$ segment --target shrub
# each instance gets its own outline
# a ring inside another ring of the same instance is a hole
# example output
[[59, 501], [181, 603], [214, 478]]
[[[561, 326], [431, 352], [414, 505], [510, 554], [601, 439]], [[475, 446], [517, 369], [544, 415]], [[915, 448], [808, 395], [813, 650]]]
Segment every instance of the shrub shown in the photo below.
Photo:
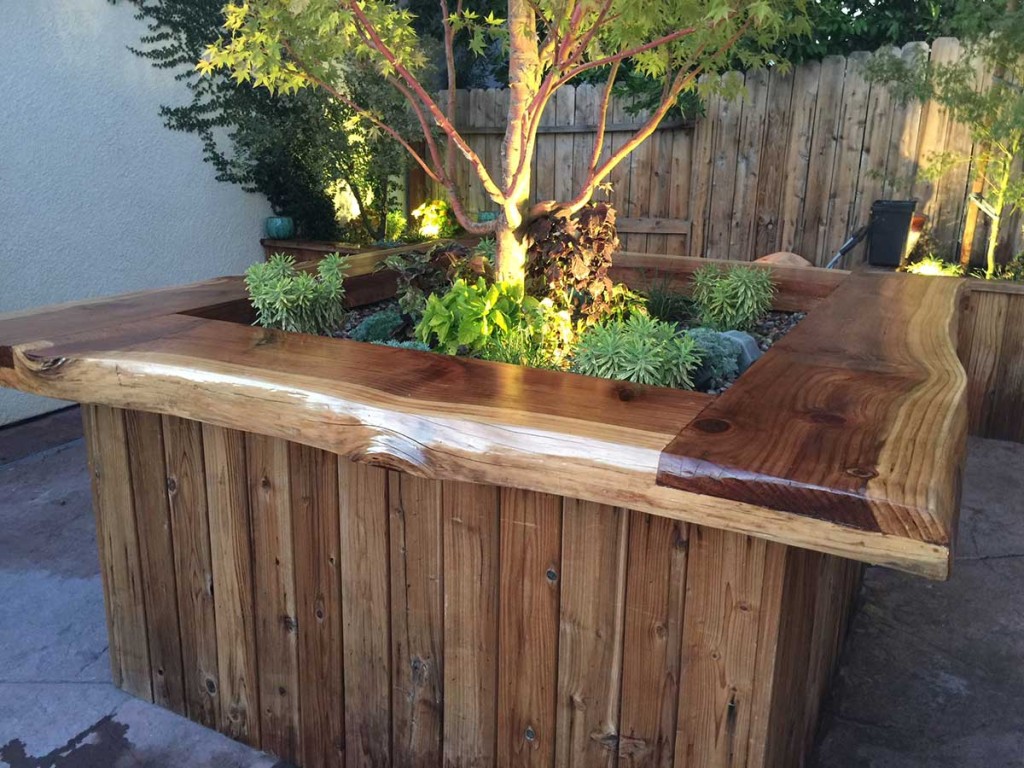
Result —
[[387, 213], [385, 231], [385, 239], [392, 242], [401, 241], [406, 233], [408, 223], [405, 215], [400, 210], [392, 210]]
[[452, 237], [458, 230], [458, 226], [455, 220], [449, 203], [442, 199], [434, 199], [423, 203], [411, 212], [411, 216], [417, 223], [417, 235], [421, 238], [426, 240]]
[[575, 371], [583, 374], [658, 386], [693, 389], [693, 375], [700, 362], [695, 340], [678, 332], [675, 325], [642, 315], [635, 314], [624, 320], [615, 320], [593, 326], [582, 335], [576, 348], [572, 366]]
[[344, 276], [348, 266], [348, 259], [335, 253], [327, 255], [319, 263], [315, 274], [296, 269], [294, 258], [289, 255], [273, 254], [267, 262], [251, 265], [245, 274], [245, 283], [251, 303], [257, 313], [257, 324], [268, 328], [322, 335], [328, 335], [338, 328], [344, 315], [342, 302], [344, 295]]
[[392, 338], [396, 331], [400, 329], [405, 322], [400, 312], [394, 309], [386, 309], [367, 316], [349, 334], [350, 338], [357, 341], [370, 342], [386, 341]]
[[1024, 251], [1013, 256], [1007, 263], [999, 268], [996, 273], [995, 278], [1001, 280], [1024, 282]]
[[378, 266], [378, 270], [389, 269], [397, 273], [397, 282], [396, 295], [401, 311], [417, 321], [422, 315], [427, 296], [443, 289], [446, 284], [445, 276], [434, 263], [433, 253], [412, 252], [401, 254], [392, 254], [383, 259]]
[[739, 371], [739, 361], [742, 349], [736, 341], [709, 328], [693, 328], [685, 334], [694, 341], [701, 362], [694, 376], [697, 386], [704, 388], [719, 388], [736, 377]]
[[701, 266], [695, 273], [693, 280], [693, 300], [702, 324], [716, 330], [748, 330], [770, 310], [774, 291], [769, 269], [737, 266], [725, 269], [713, 264]]
[[654, 279], [645, 281], [645, 287], [641, 292], [646, 295], [646, 306], [648, 314], [655, 318], [669, 322], [687, 324], [693, 319], [694, 313], [693, 302], [686, 296], [672, 289], [668, 277], [662, 276]]
[[561, 211], [538, 219], [530, 225], [530, 236], [533, 242], [528, 254], [528, 279], [534, 292], [548, 296], [558, 308], [569, 310], [574, 320], [584, 325], [592, 325], [610, 317], [625, 317], [631, 312], [644, 313], [643, 298], [611, 280], [608, 273], [619, 242], [615, 228], [615, 211], [608, 203], [590, 203], [573, 217]]

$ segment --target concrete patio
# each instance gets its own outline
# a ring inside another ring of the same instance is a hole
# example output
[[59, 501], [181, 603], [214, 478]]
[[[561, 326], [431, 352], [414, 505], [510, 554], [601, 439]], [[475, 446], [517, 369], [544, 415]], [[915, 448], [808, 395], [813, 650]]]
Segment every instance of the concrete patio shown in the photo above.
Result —
[[[820, 768], [1024, 766], [1024, 519], [1024, 445], [972, 439], [970, 446], [959, 547], [952, 580], [939, 584], [883, 569], [869, 569], [835, 688], [826, 707], [813, 764]], [[158, 708], [128, 697], [109, 683], [106, 630], [85, 455], [76, 409], [0, 431], [0, 633], [0, 765], [16, 768], [123, 768], [141, 766], [281, 767], [286, 765]]]

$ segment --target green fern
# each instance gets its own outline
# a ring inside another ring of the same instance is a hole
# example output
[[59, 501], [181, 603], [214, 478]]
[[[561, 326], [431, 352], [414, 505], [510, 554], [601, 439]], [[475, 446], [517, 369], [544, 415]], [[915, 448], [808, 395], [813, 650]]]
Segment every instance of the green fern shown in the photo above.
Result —
[[658, 386], [693, 389], [693, 375], [701, 361], [694, 339], [678, 332], [674, 324], [665, 322], [640, 314], [634, 314], [623, 320], [619, 319], [593, 326], [583, 334], [576, 349], [572, 367], [577, 373]]
[[293, 256], [273, 253], [265, 263], [252, 264], [245, 274], [245, 283], [251, 303], [257, 314], [257, 324], [267, 328], [328, 336], [339, 327], [344, 316], [344, 277], [348, 267], [348, 259], [335, 253], [325, 256], [319, 263], [315, 274], [297, 270]]
[[775, 290], [769, 269], [738, 266], [724, 269], [712, 263], [701, 267], [694, 273], [692, 297], [702, 324], [716, 330], [749, 330], [770, 310]]

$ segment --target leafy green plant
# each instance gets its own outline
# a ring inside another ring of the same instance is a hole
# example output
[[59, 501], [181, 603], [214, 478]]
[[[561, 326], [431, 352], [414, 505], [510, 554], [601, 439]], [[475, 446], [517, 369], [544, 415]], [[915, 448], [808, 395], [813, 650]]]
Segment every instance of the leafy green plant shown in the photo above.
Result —
[[1024, 251], [1012, 257], [1006, 264], [1001, 266], [996, 272], [995, 279], [1011, 281], [1024, 282]]
[[400, 210], [392, 210], [387, 213], [386, 220], [385, 239], [389, 241], [400, 241], [406, 234], [408, 224], [406, 216]]
[[448, 354], [457, 354], [463, 351], [489, 359], [543, 367], [560, 365], [572, 338], [571, 322], [567, 313], [556, 310], [551, 302], [526, 295], [521, 284], [506, 282], [488, 283], [482, 276], [474, 283], [459, 279], [454, 282], [448, 292], [442, 295], [433, 294], [428, 298], [423, 317], [416, 329], [416, 338]]
[[686, 335], [694, 341], [700, 358], [700, 364], [694, 376], [697, 387], [718, 388], [735, 378], [739, 371], [739, 360], [741, 353], [741, 347], [736, 341], [710, 328], [697, 327], [687, 331]]
[[702, 324], [716, 330], [748, 330], [770, 310], [775, 289], [771, 279], [770, 271], [762, 268], [737, 266], [724, 269], [714, 264], [708, 264], [701, 267], [693, 274], [693, 300]]
[[592, 326], [581, 337], [576, 348], [572, 364], [573, 370], [582, 374], [659, 386], [692, 389], [694, 385], [692, 378], [700, 363], [696, 342], [690, 337], [678, 332], [675, 325], [640, 314], [634, 314], [624, 320], [614, 320]]
[[317, 266], [316, 273], [296, 269], [294, 257], [283, 254], [274, 254], [264, 263], [252, 264], [245, 273], [245, 283], [251, 303], [257, 313], [257, 323], [263, 327], [311, 334], [328, 335], [338, 328], [343, 318], [344, 278], [348, 265], [347, 258], [335, 253], [324, 257]]
[[454, 218], [450, 204], [445, 199], [435, 199], [424, 202], [409, 214], [416, 222], [416, 231], [419, 237], [426, 240], [452, 237], [458, 230], [458, 226]]
[[404, 324], [404, 320], [400, 312], [394, 309], [386, 309], [365, 317], [350, 333], [349, 337], [355, 341], [374, 342], [390, 340], [394, 335]]

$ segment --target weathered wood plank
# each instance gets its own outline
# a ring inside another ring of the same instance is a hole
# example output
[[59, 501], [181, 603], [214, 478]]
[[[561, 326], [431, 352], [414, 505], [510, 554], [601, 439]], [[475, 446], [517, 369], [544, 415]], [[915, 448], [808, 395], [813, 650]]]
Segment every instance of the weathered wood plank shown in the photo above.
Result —
[[174, 569], [177, 593], [177, 608], [180, 626], [185, 712], [190, 719], [212, 728], [216, 728], [220, 717], [220, 705], [214, 584], [203, 448], [202, 425], [197, 422], [170, 416], [163, 416], [163, 429], [168, 500], [174, 546]]
[[685, 595], [688, 526], [682, 523], [631, 511], [629, 525], [628, 566], [625, 599], [626, 615], [624, 636], [619, 746], [619, 765], [625, 768], [672, 768], [674, 757], [680, 680], [681, 644]]
[[284, 440], [248, 433], [246, 437], [246, 458], [252, 530], [254, 584], [256, 592], [256, 639], [258, 655], [261, 728], [261, 742], [263, 749], [291, 761], [297, 760], [300, 752], [298, 713], [298, 655], [294, 560], [288, 456], [288, 445]]
[[563, 507], [561, 584], [558, 659], [558, 697], [556, 731], [556, 764], [563, 766], [616, 766], [618, 761], [620, 688], [623, 659], [623, 629], [629, 516], [627, 510], [565, 498]]
[[794, 251], [814, 262], [813, 253], [809, 250], [805, 252], [802, 224], [805, 206], [809, 195], [808, 186], [815, 112], [821, 82], [822, 68], [821, 62], [811, 60], [795, 70], [791, 102], [791, 116], [787, 156], [785, 164], [786, 172], [780, 219], [779, 250]]
[[499, 597], [500, 612], [498, 650], [498, 719], [497, 752], [499, 766], [554, 766], [558, 651], [559, 581], [561, 538], [561, 497], [502, 487], [500, 496], [501, 522]]
[[388, 535], [388, 474], [386, 470], [341, 460], [338, 464], [341, 577], [343, 632], [346, 766], [372, 766], [391, 765], [391, 705], [390, 596], [389, 581], [390, 559]]
[[442, 752], [444, 586], [443, 582], [442, 487], [440, 482], [393, 472], [389, 475], [390, 541], [392, 692], [392, 761], [397, 766], [440, 765]]
[[498, 673], [499, 500], [497, 487], [476, 484], [445, 482], [442, 489], [444, 558], [444, 671], [443, 765], [478, 768], [494, 765], [496, 760]]
[[182, 653], [175, 579], [175, 559], [167, 492], [168, 484], [164, 460], [164, 446], [160, 415], [139, 411], [125, 411], [125, 418], [132, 493], [146, 608], [149, 657], [152, 680], [152, 701], [181, 715], [185, 713], [182, 668]]
[[745, 80], [746, 94], [743, 100], [739, 124], [736, 129], [738, 140], [736, 162], [734, 194], [730, 219], [725, 223], [729, 226], [728, 237], [729, 258], [733, 260], [749, 261], [758, 256], [753, 250], [756, 222], [756, 209], [758, 181], [764, 156], [769, 153], [774, 154], [773, 147], [769, 146], [766, 153], [764, 145], [769, 89], [769, 73], [765, 70], [756, 70], [748, 73]]
[[752, 256], [756, 258], [781, 250], [781, 243], [784, 203], [784, 191], [788, 169], [786, 165], [787, 153], [779, 146], [775, 146], [775, 141], [789, 145], [793, 108], [794, 76], [792, 71], [782, 75], [777, 68], [770, 70], [768, 99], [764, 129], [763, 150], [757, 182], [757, 189], [755, 205], [755, 227], [752, 246]]
[[683, 628], [682, 673], [675, 755], [676, 765], [708, 767], [744, 766], [747, 762], [754, 693], [756, 652], [762, 608], [761, 602], [762, 582], [765, 564], [765, 542], [699, 526], [691, 531], [687, 568], [685, 617]]
[[204, 459], [208, 500], [213, 588], [216, 618], [217, 656], [220, 696], [220, 716], [218, 730], [251, 746], [260, 747], [259, 683], [256, 650], [255, 590], [253, 578], [253, 558], [244, 433], [203, 423]]
[[300, 765], [304, 768], [339, 768], [345, 764], [345, 705], [343, 681], [341, 585], [340, 572], [340, 525], [338, 475], [338, 456], [296, 443], [288, 443], [289, 480], [295, 573], [295, 605], [298, 630], [298, 705], [300, 717]]
[[133, 506], [130, 463], [124, 410], [102, 406], [84, 405], [83, 412], [87, 451], [93, 489], [93, 497], [107, 616], [111, 667], [114, 684], [137, 697], [151, 702], [153, 697], [145, 605], [145, 589], [138, 534]]

